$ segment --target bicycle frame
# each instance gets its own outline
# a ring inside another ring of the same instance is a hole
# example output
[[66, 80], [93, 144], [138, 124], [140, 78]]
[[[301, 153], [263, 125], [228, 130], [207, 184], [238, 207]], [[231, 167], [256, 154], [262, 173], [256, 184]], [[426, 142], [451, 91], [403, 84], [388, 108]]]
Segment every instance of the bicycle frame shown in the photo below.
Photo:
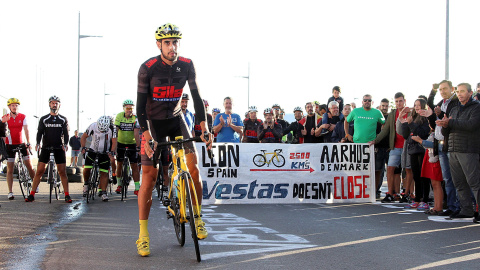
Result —
[[23, 156], [21, 152], [21, 149], [22, 148], [18, 147], [12, 150], [15, 152], [15, 157], [14, 169], [16, 166], [18, 172], [17, 176], [20, 186], [22, 194], [23, 197], [26, 198], [24, 191], [24, 187], [27, 197], [30, 193], [30, 189], [31, 181], [29, 184], [28, 177], [28, 173], [29, 173], [24, 163]]
[[[179, 200], [180, 206], [180, 221], [184, 223], [188, 222], [187, 217], [185, 201], [186, 201], [186, 189], [194, 185], [193, 179], [191, 177], [188, 172], [185, 155], [185, 150], [182, 145], [174, 146], [172, 144], [172, 160], [174, 168], [171, 176], [170, 177], [170, 189], [168, 197], [169, 199], [173, 199], [172, 192], [175, 192]], [[198, 207], [198, 200], [196, 192], [191, 192], [193, 200], [192, 205], [195, 209], [194, 212], [199, 214]], [[168, 206], [168, 211], [175, 217], [175, 213], [171, 207], [172, 206]], [[184, 137], [180, 136], [175, 138], [175, 140], [180, 140]], [[189, 180], [189, 183], [184, 182]], [[196, 190], [194, 188], [190, 190]]]

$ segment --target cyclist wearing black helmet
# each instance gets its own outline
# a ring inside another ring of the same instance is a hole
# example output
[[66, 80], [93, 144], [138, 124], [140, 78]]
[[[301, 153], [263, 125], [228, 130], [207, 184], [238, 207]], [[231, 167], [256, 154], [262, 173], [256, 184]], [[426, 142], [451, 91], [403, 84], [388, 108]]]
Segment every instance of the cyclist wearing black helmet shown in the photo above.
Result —
[[[160, 50], [161, 54], [148, 60], [141, 65], [138, 75], [137, 108], [137, 115], [141, 129], [143, 133], [141, 155], [142, 159], [143, 179], [138, 198], [140, 234], [137, 243], [137, 251], [139, 255], [146, 256], [150, 255], [148, 227], [148, 219], [152, 201], [152, 191], [155, 183], [158, 170], [153, 167], [153, 150], [147, 142], [151, 140], [159, 141], [164, 140], [167, 136], [173, 139], [177, 136], [182, 136], [189, 139], [192, 134], [188, 129], [181, 111], [181, 100], [184, 87], [187, 81], [194, 104], [196, 116], [200, 122], [202, 133], [208, 133], [207, 138], [201, 138], [210, 148], [213, 137], [209, 132], [206, 119], [205, 108], [197, 86], [195, 69], [191, 59], [178, 56], [178, 49], [182, 35], [178, 27], [168, 23], [158, 28], [155, 34], [156, 44]], [[185, 145], [187, 165], [195, 184], [200, 205], [201, 204], [202, 194], [202, 184], [197, 163], [197, 153], [193, 143]], [[197, 224], [197, 234], [199, 239], [204, 239], [208, 235], [204, 223], [201, 219], [201, 213], [194, 213], [199, 216]]]
[[[35, 192], [40, 182], [40, 178], [44, 174], [46, 166], [50, 159], [50, 152], [53, 151], [58, 172], [64, 189], [65, 199], [67, 203], [73, 202], [69, 194], [68, 180], [66, 172], [66, 152], [68, 148], [67, 144], [69, 140], [68, 129], [68, 122], [66, 118], [58, 113], [61, 105], [59, 96], [50, 96], [49, 101], [50, 113], [40, 118], [36, 140], [37, 140], [36, 151], [38, 152], [42, 149], [38, 160], [37, 169], [33, 182], [31, 194], [24, 201], [30, 202], [34, 201]], [[53, 147], [53, 150], [47, 150], [47, 148]], [[40, 142], [44, 143], [40, 148]]]

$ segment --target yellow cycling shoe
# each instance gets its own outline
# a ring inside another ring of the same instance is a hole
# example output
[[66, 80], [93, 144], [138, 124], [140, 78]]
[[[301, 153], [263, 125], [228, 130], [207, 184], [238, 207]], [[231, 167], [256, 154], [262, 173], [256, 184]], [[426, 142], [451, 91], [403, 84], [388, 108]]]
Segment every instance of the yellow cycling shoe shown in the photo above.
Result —
[[141, 237], [136, 241], [137, 247], [137, 253], [142, 256], [147, 256], [150, 254], [149, 241], [149, 237]]
[[201, 240], [207, 238], [208, 234], [208, 233], [205, 227], [205, 223], [200, 219], [198, 219], [196, 220], [197, 236], [199, 240]]

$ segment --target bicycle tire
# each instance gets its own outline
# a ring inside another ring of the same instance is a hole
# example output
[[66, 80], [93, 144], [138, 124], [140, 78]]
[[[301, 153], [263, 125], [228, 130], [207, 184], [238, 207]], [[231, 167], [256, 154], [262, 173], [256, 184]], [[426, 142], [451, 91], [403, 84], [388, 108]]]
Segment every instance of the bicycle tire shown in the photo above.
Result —
[[28, 186], [28, 182], [26, 176], [26, 169], [24, 164], [19, 162], [17, 164], [16, 163], [18, 172], [17, 176], [22, 194], [25, 200], [26, 198], [24, 190], [26, 191], [27, 197], [30, 193], [30, 191]]
[[275, 155], [272, 159], [272, 163], [277, 167], [283, 167], [285, 164], [285, 159], [282, 155], [278, 155], [277, 153], [277, 158], [275, 158]]
[[266, 163], [266, 159], [262, 154], [258, 154], [253, 157], [253, 162], [257, 167], [261, 167], [265, 165]]
[[181, 214], [180, 211], [180, 207], [178, 197], [174, 196], [171, 203], [171, 207], [175, 214], [173, 217], [173, 223], [177, 240], [179, 244], [183, 247], [185, 243], [185, 223], [180, 222], [180, 218]]
[[124, 161], [123, 165], [122, 176], [122, 194], [121, 201], [123, 201], [127, 196], [128, 187], [129, 183], [129, 171], [128, 166], [129, 168], [129, 161], [127, 157]]
[[[192, 201], [193, 196], [196, 196], [192, 193], [191, 195], [190, 189], [191, 181], [193, 182], [193, 180], [191, 180], [191, 176], [189, 176], [182, 180], [186, 183], [185, 187], [186, 191], [186, 203], [188, 207], [189, 213], [188, 212], [190, 226], [194, 243], [197, 261], [199, 262], [201, 261], [201, 257], [198, 240], [196, 226], [196, 220], [195, 215], [193, 209], [193, 199]], [[193, 192], [196, 192], [195, 188], [196, 187], [192, 186]], [[181, 177], [184, 178], [185, 176]]]
[[94, 186], [95, 184], [96, 170], [93, 168], [91, 171], [91, 173], [88, 182], [87, 200], [87, 204], [88, 203], [92, 200], [94, 200], [95, 194], [95, 190]]
[[55, 173], [55, 183], [54, 181], [55, 194], [56, 200], [59, 200], [60, 190], [59, 183], [60, 185], [60, 179], [59, 179], [60, 177], [57, 171]]
[[54, 184], [53, 175], [53, 168], [52, 164], [49, 164], [48, 167], [48, 176], [49, 190], [50, 188], [49, 195], [49, 201], [51, 204], [52, 200], [52, 193]]

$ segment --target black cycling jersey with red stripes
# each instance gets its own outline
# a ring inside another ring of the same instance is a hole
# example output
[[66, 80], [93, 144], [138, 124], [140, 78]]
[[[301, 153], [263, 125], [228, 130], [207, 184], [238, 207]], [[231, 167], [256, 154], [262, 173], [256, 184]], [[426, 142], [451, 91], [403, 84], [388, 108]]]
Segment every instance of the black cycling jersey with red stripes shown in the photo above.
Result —
[[159, 120], [170, 119], [179, 116], [181, 112], [181, 108], [180, 104], [184, 86], [188, 82], [194, 105], [196, 116], [200, 121], [205, 121], [206, 117], [204, 104], [197, 87], [195, 69], [192, 60], [184, 57], [178, 57], [178, 59], [173, 65], [169, 65], [163, 61], [160, 55], [148, 60], [141, 65], [138, 75], [137, 104], [137, 115], [142, 132], [148, 130], [147, 120]]
[[258, 119], [253, 120], [249, 119], [244, 119], [243, 123], [244, 125], [244, 135], [242, 141], [242, 142], [249, 143], [259, 143], [258, 134], [258, 130], [259, 126], [263, 125], [263, 124], [262, 120]]

